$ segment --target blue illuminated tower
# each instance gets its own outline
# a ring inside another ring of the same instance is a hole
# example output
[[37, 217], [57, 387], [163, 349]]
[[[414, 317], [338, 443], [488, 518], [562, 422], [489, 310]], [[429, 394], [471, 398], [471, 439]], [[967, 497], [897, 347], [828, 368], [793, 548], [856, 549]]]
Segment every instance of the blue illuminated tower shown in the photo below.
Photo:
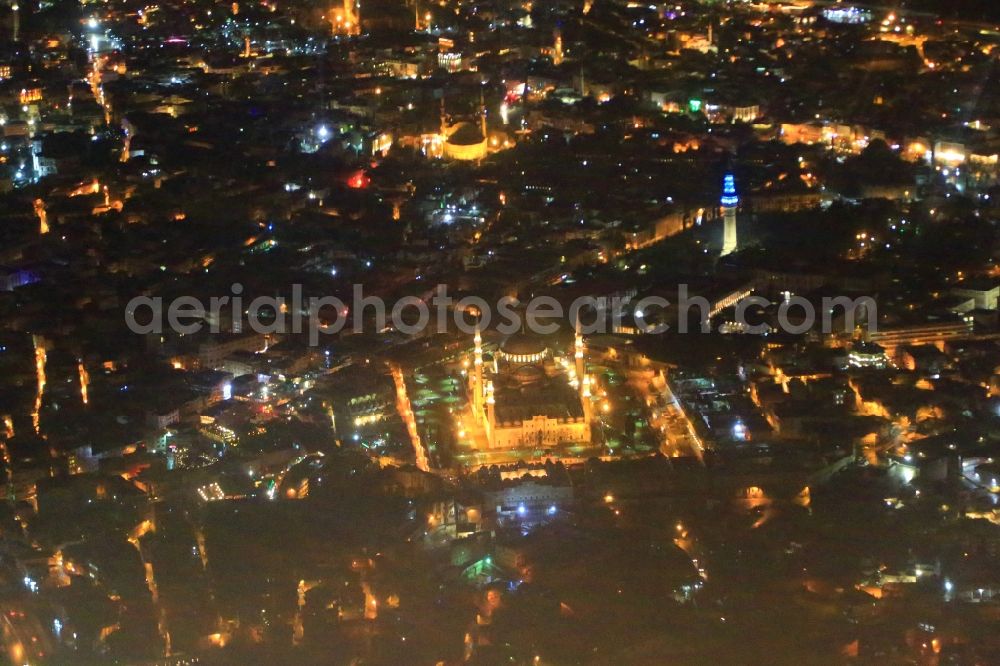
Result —
[[724, 176], [723, 194], [721, 201], [724, 217], [724, 236], [721, 257], [736, 251], [738, 245], [736, 212], [739, 204], [739, 198], [736, 191], [734, 177], [731, 173]]

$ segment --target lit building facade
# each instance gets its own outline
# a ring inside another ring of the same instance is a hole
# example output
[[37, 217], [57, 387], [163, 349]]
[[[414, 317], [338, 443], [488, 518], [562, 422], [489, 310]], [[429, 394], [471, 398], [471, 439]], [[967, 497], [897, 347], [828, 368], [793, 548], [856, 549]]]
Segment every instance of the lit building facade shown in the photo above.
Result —
[[498, 131], [489, 132], [487, 125], [487, 114], [485, 104], [481, 94], [479, 112], [475, 121], [461, 121], [449, 124], [445, 111], [443, 99], [441, 105], [440, 128], [436, 134], [422, 134], [419, 141], [424, 154], [430, 157], [461, 161], [478, 161], [487, 157], [489, 153], [509, 148], [513, 144], [506, 132]]
[[477, 332], [475, 337], [473, 368], [469, 376], [470, 405], [474, 419], [484, 428], [489, 449], [508, 449], [528, 447], [550, 447], [563, 443], [589, 443], [591, 439], [590, 381], [585, 372], [584, 344], [578, 333], [574, 347], [574, 363], [554, 359], [543, 341], [523, 334], [515, 334], [506, 340], [489, 363], [484, 360], [481, 335]]
[[335, 6], [330, 10], [329, 19], [335, 34], [352, 35], [356, 35], [360, 33], [360, 2], [357, 0], [343, 0], [340, 7]]

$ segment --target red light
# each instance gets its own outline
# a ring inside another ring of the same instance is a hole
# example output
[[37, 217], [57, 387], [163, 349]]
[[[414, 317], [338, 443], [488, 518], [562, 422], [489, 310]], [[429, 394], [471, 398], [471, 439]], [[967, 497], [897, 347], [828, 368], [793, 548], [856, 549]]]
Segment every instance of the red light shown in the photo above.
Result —
[[350, 176], [347, 182], [348, 186], [354, 189], [359, 189], [366, 188], [372, 182], [363, 170], [357, 172]]

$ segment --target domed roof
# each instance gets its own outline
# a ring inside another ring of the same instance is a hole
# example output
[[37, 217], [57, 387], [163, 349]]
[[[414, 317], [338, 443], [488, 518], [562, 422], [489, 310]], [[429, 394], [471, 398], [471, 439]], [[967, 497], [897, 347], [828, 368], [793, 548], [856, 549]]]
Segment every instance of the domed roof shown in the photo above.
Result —
[[454, 145], [476, 145], [482, 143], [485, 139], [482, 135], [480, 128], [475, 124], [468, 122], [461, 122], [455, 125], [448, 138], [447, 142]]
[[519, 384], [529, 384], [538, 382], [546, 376], [544, 370], [539, 364], [527, 364], [519, 366], [511, 375]]
[[505, 340], [501, 347], [501, 353], [512, 356], [531, 356], [543, 354], [547, 351], [547, 345], [542, 339], [528, 334], [519, 332], [512, 335]]

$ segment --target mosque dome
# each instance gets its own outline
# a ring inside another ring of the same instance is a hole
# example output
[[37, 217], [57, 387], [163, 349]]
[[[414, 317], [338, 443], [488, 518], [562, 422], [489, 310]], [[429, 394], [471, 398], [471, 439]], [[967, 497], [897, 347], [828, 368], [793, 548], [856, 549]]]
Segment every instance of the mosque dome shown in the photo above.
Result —
[[537, 364], [530, 364], [521, 365], [512, 371], [511, 376], [515, 383], [519, 385], [524, 385], [537, 383], [545, 379], [545, 370]]
[[479, 127], [473, 123], [467, 122], [461, 122], [454, 126], [447, 139], [447, 143], [457, 146], [475, 146], [483, 142], [484, 138]]
[[499, 349], [501, 358], [512, 363], [535, 363], [544, 359], [548, 353], [547, 345], [543, 340], [537, 337], [523, 333], [515, 333], [506, 339]]

